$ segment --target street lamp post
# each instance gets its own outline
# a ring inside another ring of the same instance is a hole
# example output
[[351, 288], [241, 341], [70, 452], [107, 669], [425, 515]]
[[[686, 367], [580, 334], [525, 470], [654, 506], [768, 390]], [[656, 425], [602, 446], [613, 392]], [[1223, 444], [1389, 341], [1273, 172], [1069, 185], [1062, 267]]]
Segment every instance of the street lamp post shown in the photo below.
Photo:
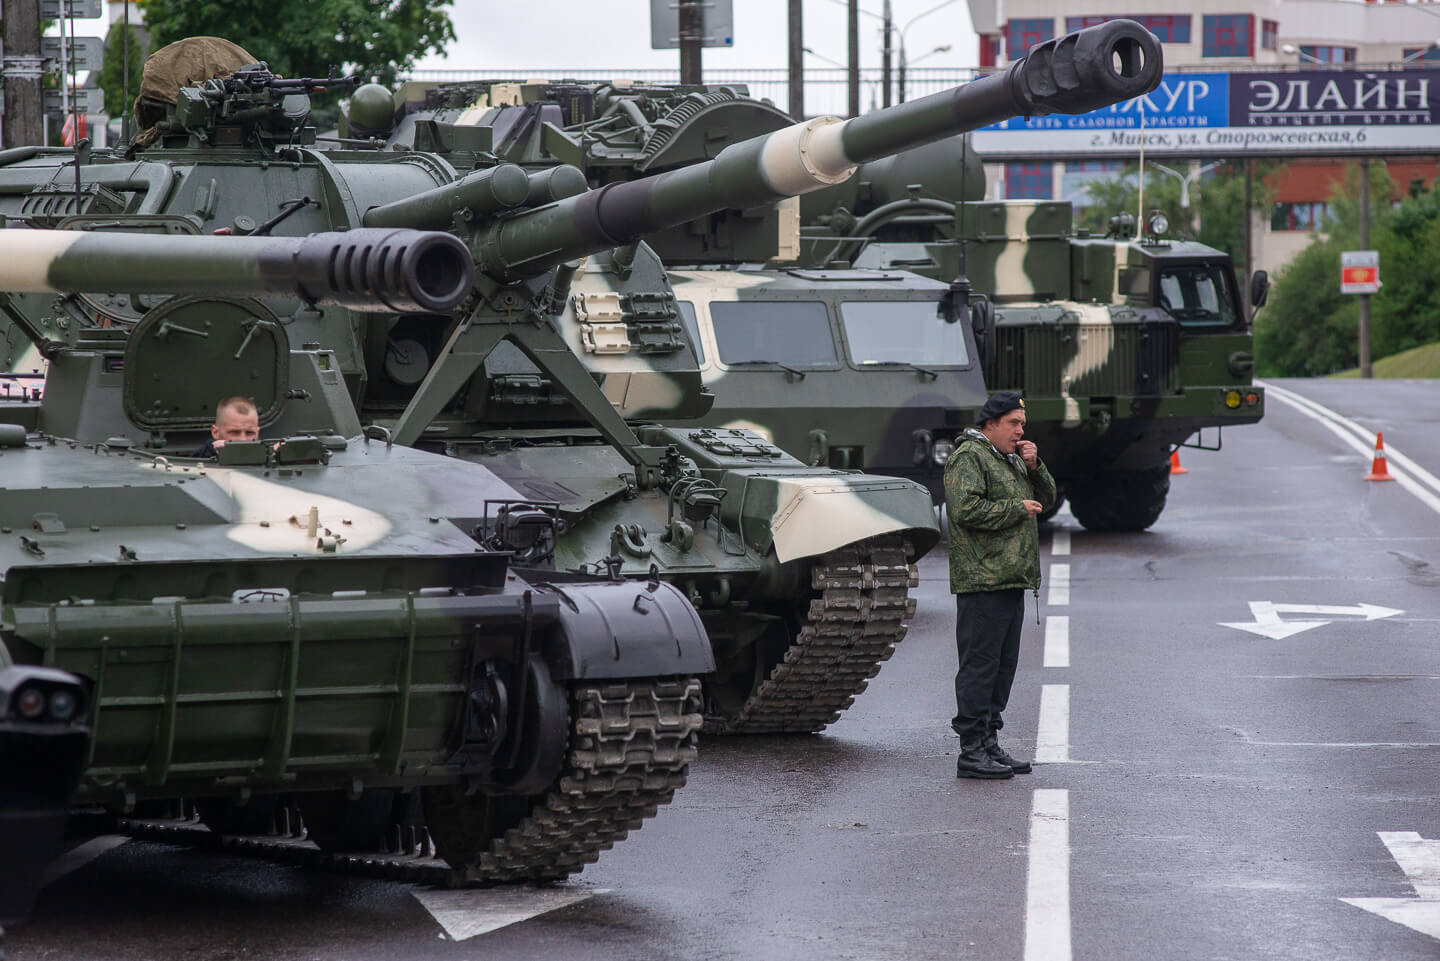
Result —
[[908, 66], [935, 54], [951, 51], [952, 47], [948, 44], [937, 46], [926, 53], [912, 59], [906, 59], [904, 43], [902, 38], [899, 53], [900, 58], [899, 71], [899, 94], [898, 99], [900, 103], [905, 103], [907, 96], [907, 87], [906, 72]]
[[1195, 182], [1206, 173], [1220, 166], [1221, 162], [1213, 162], [1191, 169], [1188, 174], [1184, 174], [1165, 165], [1151, 161], [1150, 166], [1177, 179], [1181, 184], [1180, 205], [1182, 212], [1189, 222], [1193, 234], [1198, 234], [1200, 228], [1198, 216], [1191, 213], [1190, 195], [1189, 190], [1190, 184]]
[[[944, 1], [918, 14], [905, 23], [899, 30], [899, 102], [906, 102], [906, 84], [905, 75], [908, 64], [905, 52], [905, 35], [909, 28], [921, 19], [937, 11], [954, 4], [959, 0], [944, 0]], [[921, 56], [929, 56], [937, 52], [947, 51], [951, 48], [947, 45], [936, 48]], [[922, 59], [918, 56], [915, 61]]]

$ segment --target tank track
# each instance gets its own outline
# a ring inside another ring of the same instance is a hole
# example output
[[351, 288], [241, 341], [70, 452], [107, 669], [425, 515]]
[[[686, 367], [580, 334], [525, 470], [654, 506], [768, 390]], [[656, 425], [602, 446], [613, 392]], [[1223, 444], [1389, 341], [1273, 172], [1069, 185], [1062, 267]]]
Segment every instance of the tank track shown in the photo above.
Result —
[[907, 591], [919, 584], [913, 546], [898, 535], [882, 535], [848, 545], [824, 555], [812, 568], [811, 585], [814, 591], [806, 616], [784, 657], [732, 718], [706, 718], [706, 734], [814, 733], [837, 720], [877, 673], [907, 632], [905, 621], [914, 615], [916, 602]]
[[573, 738], [564, 770], [521, 822], [490, 842], [489, 849], [458, 870], [434, 855], [434, 848], [423, 827], [403, 851], [337, 855], [320, 850], [297, 829], [294, 836], [235, 836], [216, 834], [196, 821], [120, 819], [119, 831], [132, 837], [275, 862], [390, 880], [447, 887], [558, 880], [581, 870], [652, 815], [685, 783], [689, 763], [694, 760], [701, 721], [699, 680], [684, 678], [573, 684], [572, 689]]

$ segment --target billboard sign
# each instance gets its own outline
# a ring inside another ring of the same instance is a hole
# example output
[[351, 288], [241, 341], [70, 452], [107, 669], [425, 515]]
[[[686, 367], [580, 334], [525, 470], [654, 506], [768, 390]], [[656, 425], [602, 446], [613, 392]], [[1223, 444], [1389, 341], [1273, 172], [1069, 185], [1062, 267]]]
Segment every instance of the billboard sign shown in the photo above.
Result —
[[986, 159], [1127, 156], [1137, 154], [1142, 136], [1147, 154], [1208, 157], [1273, 154], [1289, 156], [1415, 152], [1434, 153], [1440, 140], [1440, 70], [1353, 71], [1325, 70], [1264, 73], [1178, 73], [1164, 75], [1160, 87], [1143, 97], [1079, 116], [1057, 115], [1007, 121], [975, 131], [972, 147]]
[[1341, 294], [1371, 294], [1378, 293], [1381, 286], [1378, 275], [1379, 263], [1378, 251], [1373, 250], [1341, 251]]

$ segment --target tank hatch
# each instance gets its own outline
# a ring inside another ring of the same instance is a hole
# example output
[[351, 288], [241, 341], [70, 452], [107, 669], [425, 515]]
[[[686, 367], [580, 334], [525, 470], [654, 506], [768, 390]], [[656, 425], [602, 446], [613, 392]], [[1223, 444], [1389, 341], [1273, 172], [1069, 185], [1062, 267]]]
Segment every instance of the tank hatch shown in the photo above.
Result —
[[124, 360], [124, 404], [126, 416], [139, 427], [153, 431], [203, 429], [214, 422], [216, 403], [231, 396], [245, 397], [254, 402], [262, 428], [278, 418], [289, 386], [289, 345], [287, 336], [277, 317], [260, 302], [249, 298], [187, 297], [173, 299], [148, 312], [128, 338]]

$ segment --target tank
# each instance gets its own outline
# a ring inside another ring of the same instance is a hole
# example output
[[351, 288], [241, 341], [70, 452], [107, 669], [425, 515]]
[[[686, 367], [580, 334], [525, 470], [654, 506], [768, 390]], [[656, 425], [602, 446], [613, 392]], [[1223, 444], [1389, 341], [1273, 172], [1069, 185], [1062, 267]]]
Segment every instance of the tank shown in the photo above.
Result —
[[[462, 242], [476, 268], [462, 307], [448, 313], [379, 297], [368, 311], [351, 301], [324, 304], [304, 284], [288, 298], [252, 291], [247, 250], [219, 258], [197, 252], [210, 291], [258, 295], [293, 339], [328, 354], [332, 376], [367, 423], [394, 444], [485, 467], [519, 496], [486, 530], [487, 541], [554, 568], [673, 587], [703, 624], [716, 664], [703, 683], [706, 730], [730, 733], [816, 732], [839, 716], [903, 636], [913, 606], [914, 560], [938, 541], [929, 494], [910, 480], [807, 465], [750, 430], [701, 423], [713, 404], [666, 267], [646, 239], [728, 209], [757, 210], [846, 179], [855, 167], [1011, 115], [1092, 109], [1153, 85], [1160, 58], [1154, 38], [1134, 24], [1114, 23], [1062, 38], [1006, 72], [956, 90], [846, 122], [820, 118], [727, 146], [707, 161], [589, 188], [583, 170], [558, 162], [535, 168], [499, 160], [492, 130], [432, 120], [417, 121], [416, 149], [397, 149], [367, 134], [376, 116], [321, 148], [293, 102], [277, 100], [257, 73], [184, 90], [138, 150], [93, 155], [80, 167], [81, 197], [56, 173], [57, 155], [20, 156], [0, 169], [0, 201], [32, 224], [83, 234], [63, 251], [47, 246], [44, 267], [3, 278], [16, 309], [49, 352], [60, 351], [95, 324], [124, 331], [171, 302], [155, 299], [196, 274], [171, 256], [182, 247], [273, 235], [299, 238], [330, 230], [444, 230]], [[101, 434], [129, 434], [141, 448], [199, 424], [135, 426], [110, 407], [85, 406]], [[106, 268], [102, 292], [87, 267], [132, 248], [143, 252], [144, 269]], [[0, 234], [14, 252], [35, 248], [16, 230]], [[182, 340], [194, 322], [164, 327], [167, 341]]]
[[[731, 209], [646, 236], [664, 263], [714, 406], [695, 422], [715, 429], [749, 429], [809, 465], [903, 477], [927, 486], [936, 505], [943, 501], [942, 470], [956, 434], [970, 424], [988, 394], [983, 353], [992, 316], [957, 278], [958, 262], [952, 237], [956, 201], [983, 198], [984, 172], [959, 133], [858, 163], [852, 174], [778, 204]], [[751, 98], [743, 85], [670, 85], [493, 80], [440, 85], [412, 83], [398, 92], [389, 143], [415, 148], [477, 137], [502, 158], [536, 172], [563, 162], [580, 167], [595, 188], [704, 162], [729, 143], [789, 125], [790, 119], [771, 103]], [[1107, 90], [1114, 100], [1139, 95], [1159, 78], [1146, 69], [1127, 75]], [[1030, 60], [1043, 68], [1068, 55], [1064, 39], [1036, 49]], [[884, 264], [856, 263], [869, 244], [884, 240]], [[1159, 48], [1146, 40], [1144, 64], [1159, 66]], [[1134, 24], [1116, 29], [1140, 37]]]
[[[452, 233], [370, 228], [290, 238], [171, 235], [165, 215], [137, 213], [71, 230], [9, 220], [0, 240], [10, 248], [1, 310], [49, 359], [42, 397], [30, 388], [0, 400], [0, 571], [0, 853], [0, 922], [25, 917], [74, 808], [134, 815], [184, 798], [217, 833], [262, 831], [281, 807], [299, 807], [311, 841], [326, 853], [375, 849], [384, 830], [410, 817], [417, 798], [449, 883], [544, 882], [577, 872], [657, 810], [684, 782], [702, 722], [699, 679], [715, 667], [703, 626], [688, 598], [669, 583], [565, 572], [507, 542], [508, 532], [551, 523], [519, 506], [527, 500], [482, 464], [396, 444], [362, 426], [332, 349], [290, 342], [289, 325], [260, 299], [293, 298], [321, 309], [423, 316], [434, 324], [470, 297], [476, 281], [471, 254]], [[270, 439], [224, 444], [213, 461], [193, 456], [220, 397], [248, 397]], [[141, 290], [164, 295], [133, 323], [77, 324], [66, 310]], [[16, 168], [1, 171], [14, 210]], [[164, 228], [149, 234], [120, 230], [158, 220]], [[99, 294], [20, 294], [82, 288]]]

